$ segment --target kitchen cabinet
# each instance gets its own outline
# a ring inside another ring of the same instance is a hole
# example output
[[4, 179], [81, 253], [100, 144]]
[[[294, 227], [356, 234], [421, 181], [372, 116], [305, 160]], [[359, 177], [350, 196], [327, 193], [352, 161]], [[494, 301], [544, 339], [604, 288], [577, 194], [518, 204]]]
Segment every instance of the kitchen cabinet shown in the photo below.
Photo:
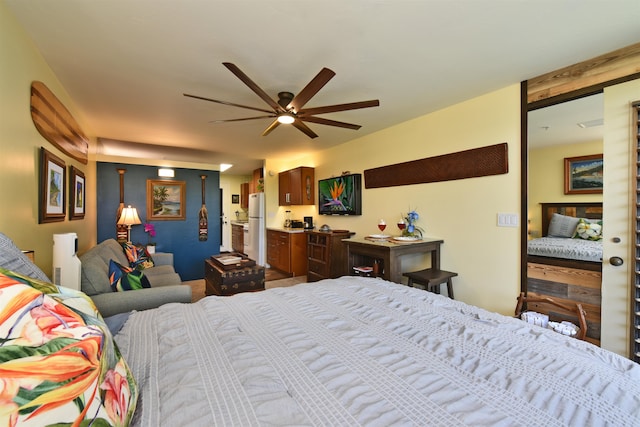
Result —
[[270, 267], [295, 276], [307, 275], [307, 253], [306, 236], [304, 232], [290, 232], [268, 229], [267, 232], [267, 262]]
[[348, 239], [356, 233], [345, 230], [343, 231], [322, 232], [320, 231], [308, 231], [304, 233], [307, 235], [307, 253], [308, 257], [307, 282], [313, 282], [324, 279], [341, 277], [349, 274], [347, 264], [347, 249], [342, 239]]
[[237, 252], [244, 253], [244, 228], [242, 224], [236, 224], [232, 223], [232, 247], [233, 251]]
[[242, 209], [248, 209], [249, 194], [249, 183], [242, 183], [241, 186], [240, 204]]
[[255, 193], [264, 191], [263, 185], [264, 181], [263, 168], [258, 168], [253, 171], [251, 180], [249, 183], [249, 193]]
[[314, 168], [308, 167], [300, 167], [279, 173], [279, 206], [302, 205], [315, 205], [315, 185]]

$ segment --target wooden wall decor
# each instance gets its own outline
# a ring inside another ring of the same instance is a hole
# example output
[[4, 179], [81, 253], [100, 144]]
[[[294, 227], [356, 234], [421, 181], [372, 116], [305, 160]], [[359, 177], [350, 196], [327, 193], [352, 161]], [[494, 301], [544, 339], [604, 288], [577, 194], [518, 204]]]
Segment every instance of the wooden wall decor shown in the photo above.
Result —
[[33, 81], [31, 87], [31, 113], [32, 119], [37, 130], [44, 138], [66, 154], [78, 161], [84, 164], [88, 164], [88, 148], [89, 144], [88, 139], [84, 134], [75, 120], [66, 108], [46, 86], [43, 82]]
[[365, 183], [365, 188], [376, 188], [454, 180], [502, 174], [508, 173], [508, 147], [507, 142], [495, 145], [483, 147], [386, 166], [370, 169], [364, 171]]

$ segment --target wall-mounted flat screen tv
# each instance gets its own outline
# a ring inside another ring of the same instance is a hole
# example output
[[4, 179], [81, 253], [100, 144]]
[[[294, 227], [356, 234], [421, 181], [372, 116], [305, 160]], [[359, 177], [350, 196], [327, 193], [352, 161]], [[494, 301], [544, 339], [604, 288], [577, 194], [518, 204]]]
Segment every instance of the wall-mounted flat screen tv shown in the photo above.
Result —
[[324, 179], [318, 181], [318, 189], [319, 195], [318, 199], [320, 215], [361, 215], [361, 174], [350, 174], [337, 177]]

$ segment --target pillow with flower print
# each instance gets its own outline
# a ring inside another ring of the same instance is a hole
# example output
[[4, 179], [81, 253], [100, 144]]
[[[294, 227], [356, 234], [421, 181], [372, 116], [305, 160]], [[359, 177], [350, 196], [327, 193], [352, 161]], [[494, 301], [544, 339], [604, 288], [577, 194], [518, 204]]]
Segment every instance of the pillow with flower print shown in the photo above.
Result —
[[150, 268], [154, 266], [154, 262], [151, 256], [148, 252], [145, 246], [141, 245], [136, 245], [126, 242], [128, 243], [122, 243], [123, 250], [130, 264], [131, 268], [142, 270], [146, 268]]
[[116, 292], [141, 289], [151, 287], [148, 278], [144, 275], [143, 271], [124, 266], [110, 259], [109, 270], [109, 279], [112, 291]]
[[0, 268], [0, 335], [2, 342], [0, 349], [0, 419], [9, 425], [73, 425], [120, 426], [128, 425], [135, 410], [138, 392], [133, 376], [102, 318], [89, 298], [81, 292], [37, 280]]
[[575, 233], [573, 237], [576, 238], [580, 238], [586, 240], [591, 240], [596, 241], [602, 239], [602, 221], [591, 221], [585, 218], [581, 218], [578, 223]]

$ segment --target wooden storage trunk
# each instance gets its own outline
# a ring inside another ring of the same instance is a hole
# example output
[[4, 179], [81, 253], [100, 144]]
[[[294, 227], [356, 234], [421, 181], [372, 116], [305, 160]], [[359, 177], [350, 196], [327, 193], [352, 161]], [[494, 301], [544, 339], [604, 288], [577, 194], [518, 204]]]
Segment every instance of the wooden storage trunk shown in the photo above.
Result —
[[261, 266], [255, 266], [237, 268], [228, 270], [224, 270], [217, 265], [212, 260], [208, 259], [205, 262], [205, 291], [206, 295], [210, 295], [227, 296], [242, 292], [265, 290], [265, 269]]

